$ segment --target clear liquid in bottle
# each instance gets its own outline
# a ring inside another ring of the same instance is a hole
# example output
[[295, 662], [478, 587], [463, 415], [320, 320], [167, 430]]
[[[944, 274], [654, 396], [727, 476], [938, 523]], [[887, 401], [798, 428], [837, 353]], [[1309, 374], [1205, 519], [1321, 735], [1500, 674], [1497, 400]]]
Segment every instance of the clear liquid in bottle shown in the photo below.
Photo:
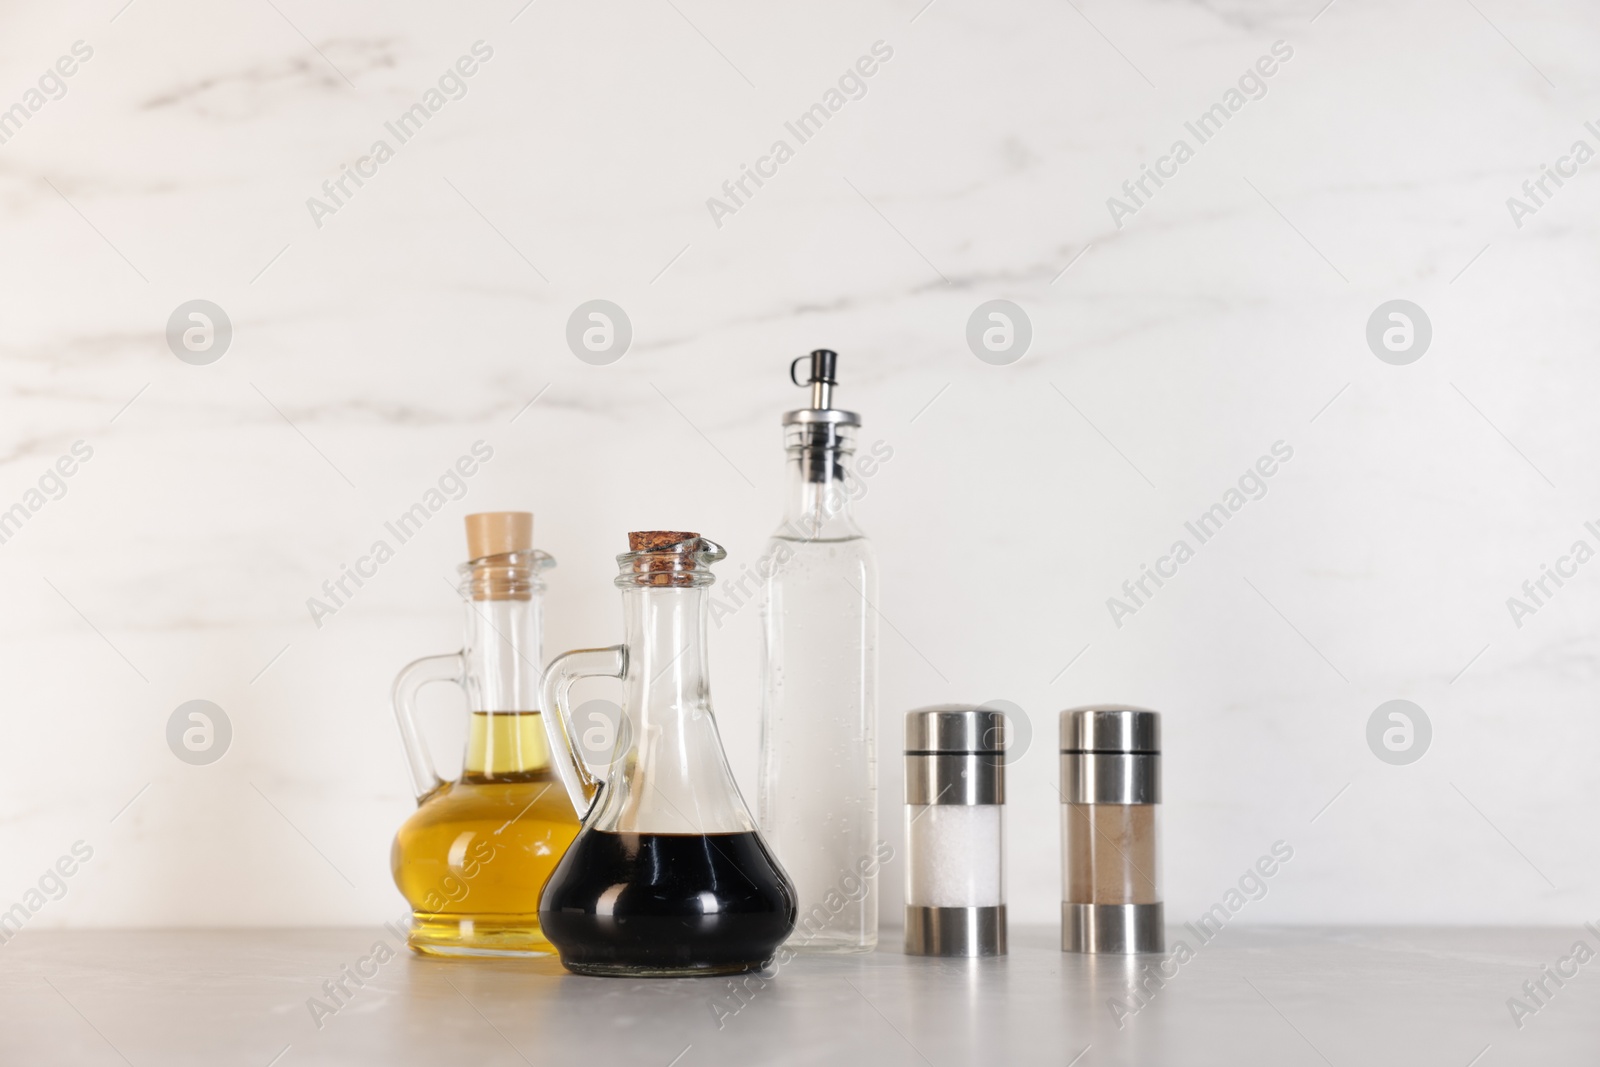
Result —
[[872, 545], [855, 525], [849, 506], [857, 488], [850, 465], [857, 415], [831, 407], [837, 356], [823, 349], [810, 355], [812, 407], [789, 412], [784, 419], [789, 473], [785, 519], [770, 543], [764, 601], [762, 748], [757, 804], [761, 829], [797, 888], [799, 918], [789, 946], [804, 950], [870, 952], [878, 937], [877, 875], [879, 864], [875, 739], [877, 635], [877, 566]]

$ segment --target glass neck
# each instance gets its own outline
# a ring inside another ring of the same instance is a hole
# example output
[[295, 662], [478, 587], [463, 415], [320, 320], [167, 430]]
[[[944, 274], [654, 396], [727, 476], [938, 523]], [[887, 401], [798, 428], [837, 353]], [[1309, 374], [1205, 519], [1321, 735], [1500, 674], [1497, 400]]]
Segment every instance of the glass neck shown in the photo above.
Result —
[[514, 714], [475, 712], [470, 717], [467, 749], [463, 764], [463, 780], [472, 783], [515, 781], [548, 780], [551, 772], [550, 755], [540, 715], [536, 712]]
[[625, 833], [708, 834], [749, 832], [756, 828], [726, 762], [710, 702], [706, 658], [707, 584], [692, 586], [623, 586], [625, 653], [623, 725], [598, 806], [587, 824], [597, 830]]
[[842, 438], [838, 444], [826, 446], [796, 443], [796, 435], [791, 432], [788, 449], [788, 468], [784, 518], [776, 536], [796, 540], [836, 540], [862, 536], [851, 511], [854, 496], [859, 494], [860, 488], [848, 465], [854, 450], [848, 437]]
[[466, 779], [501, 779], [549, 769], [549, 750], [537, 712], [540, 681], [542, 615], [540, 597], [533, 593], [513, 598], [467, 599], [463, 683], [471, 713], [463, 775]]
[[635, 729], [671, 728], [672, 720], [692, 708], [709, 708], [705, 637], [706, 631], [706, 587], [638, 586], [623, 589], [624, 637], [628, 658], [624, 683], [625, 705], [636, 720]]

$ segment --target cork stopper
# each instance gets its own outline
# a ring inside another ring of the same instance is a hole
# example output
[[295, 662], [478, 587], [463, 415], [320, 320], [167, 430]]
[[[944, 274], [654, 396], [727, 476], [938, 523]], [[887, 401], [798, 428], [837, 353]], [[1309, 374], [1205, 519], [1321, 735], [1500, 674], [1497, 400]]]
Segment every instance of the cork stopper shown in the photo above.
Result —
[[630, 552], [653, 552], [666, 550], [678, 544], [699, 538], [699, 534], [694, 532], [668, 531], [636, 531], [628, 534]]
[[618, 557], [618, 562], [624, 568], [616, 583], [625, 587], [630, 585], [698, 587], [714, 582], [709, 565], [725, 558], [726, 552], [723, 548], [694, 532], [676, 531], [636, 531], [629, 534], [630, 553]]
[[533, 548], [533, 513], [512, 511], [470, 514], [465, 517], [469, 558], [474, 560], [516, 552], [526, 552]]

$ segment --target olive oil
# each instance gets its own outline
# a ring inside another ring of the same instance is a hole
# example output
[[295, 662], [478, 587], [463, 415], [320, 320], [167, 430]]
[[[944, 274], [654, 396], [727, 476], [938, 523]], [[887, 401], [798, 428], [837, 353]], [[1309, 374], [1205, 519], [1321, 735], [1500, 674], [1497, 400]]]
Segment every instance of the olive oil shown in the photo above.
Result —
[[537, 914], [540, 891], [579, 829], [573, 810], [552, 769], [539, 712], [477, 712], [471, 714], [466, 757], [460, 779], [442, 784], [424, 798], [396, 836], [391, 857], [395, 883], [414, 909], [411, 946], [422, 953], [444, 955], [544, 955], [555, 951], [542, 932]]

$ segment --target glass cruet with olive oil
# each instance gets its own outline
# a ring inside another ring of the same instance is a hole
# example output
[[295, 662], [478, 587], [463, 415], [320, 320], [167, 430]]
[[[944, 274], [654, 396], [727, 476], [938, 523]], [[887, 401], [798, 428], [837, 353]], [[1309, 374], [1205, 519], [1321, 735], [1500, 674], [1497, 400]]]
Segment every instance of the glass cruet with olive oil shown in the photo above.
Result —
[[[461, 652], [419, 659], [402, 670], [394, 685], [394, 705], [419, 807], [396, 834], [391, 856], [394, 881], [413, 909], [409, 945], [421, 953], [441, 955], [546, 955], [554, 950], [540, 929], [537, 908], [543, 885], [578, 831], [578, 822], [553, 768], [539, 709], [543, 585], [539, 575], [555, 561], [532, 547], [532, 515], [524, 512], [497, 512], [466, 516], [470, 561], [460, 567], [466, 612], [465, 644]], [[439, 681], [451, 681], [465, 690], [470, 714], [466, 751], [460, 778], [448, 782], [439, 778], [418, 727], [416, 697], [422, 686]]]

